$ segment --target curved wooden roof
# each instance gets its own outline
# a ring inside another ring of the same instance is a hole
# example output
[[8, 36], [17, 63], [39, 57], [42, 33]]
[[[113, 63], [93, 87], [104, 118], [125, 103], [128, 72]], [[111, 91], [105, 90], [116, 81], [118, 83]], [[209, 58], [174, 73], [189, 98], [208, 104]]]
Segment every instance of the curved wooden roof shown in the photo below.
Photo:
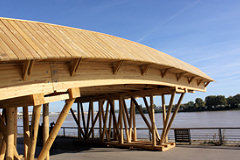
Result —
[[5, 18], [0, 18], [0, 62], [3, 61], [30, 60], [65, 59], [78, 58], [101, 59], [121, 60], [143, 62], [149, 64], [153, 64], [175, 68], [183, 71], [203, 78], [208, 81], [212, 81], [214, 80], [197, 68], [171, 56], [157, 50], [138, 43], [121, 38], [101, 33], [80, 29], [45, 23], [20, 20]]

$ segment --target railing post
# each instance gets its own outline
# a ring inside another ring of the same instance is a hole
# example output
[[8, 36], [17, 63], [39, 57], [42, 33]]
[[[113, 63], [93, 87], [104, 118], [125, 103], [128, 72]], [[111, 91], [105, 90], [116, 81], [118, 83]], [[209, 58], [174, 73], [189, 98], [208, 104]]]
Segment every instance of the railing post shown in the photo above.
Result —
[[219, 130], [219, 142], [221, 146], [223, 143], [222, 135], [221, 128], [217, 129]]
[[65, 127], [63, 127], [63, 135], [65, 138]]
[[149, 135], [149, 141], [151, 141], [152, 140], [151, 135], [150, 129], [149, 131], [148, 129]]

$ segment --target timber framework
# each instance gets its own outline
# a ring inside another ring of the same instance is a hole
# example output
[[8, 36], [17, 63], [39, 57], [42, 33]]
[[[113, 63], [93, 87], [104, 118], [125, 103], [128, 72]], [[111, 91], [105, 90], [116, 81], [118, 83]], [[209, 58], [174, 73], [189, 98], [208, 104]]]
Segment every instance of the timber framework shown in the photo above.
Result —
[[[208, 84], [214, 80], [195, 67], [173, 57], [147, 46], [121, 38], [101, 33], [68, 27], [44, 23], [4, 18], [0, 18], [0, 106], [1, 110], [0, 119], [0, 160], [5, 159], [9, 160], [25, 158], [27, 160], [34, 160], [41, 112], [43, 117], [43, 147], [37, 158], [38, 160], [49, 159], [49, 151], [67, 115], [71, 112], [78, 126], [78, 139], [94, 139], [94, 125], [98, 123], [101, 141], [111, 146], [129, 147], [163, 151], [174, 147], [175, 143], [168, 142], [167, 136], [185, 94], [197, 91], [205, 92]], [[24, 133], [24, 155], [19, 155], [17, 148], [17, 112], [19, 107], [23, 109]], [[65, 100], [65, 104], [52, 131], [49, 134], [49, 103], [59, 101]], [[137, 136], [135, 110], [138, 111], [152, 135], [151, 141], [141, 141]], [[155, 117], [154, 102], [154, 96], [161, 96], [163, 117]], [[163, 129], [162, 133], [158, 133], [157, 126], [155, 122], [156, 118], [162, 118]], [[137, 98], [141, 98], [148, 112], [147, 116], [143, 113]], [[88, 116], [84, 115], [83, 103], [88, 103]], [[77, 103], [77, 116], [72, 109], [73, 103]], [[31, 120], [28, 115], [30, 105], [33, 106]], [[165, 103], [166, 95], [170, 95], [169, 104]], [[178, 97], [177, 104], [173, 108], [176, 97]], [[93, 113], [97, 106], [97, 114]], [[120, 111], [117, 115], [116, 110]]]

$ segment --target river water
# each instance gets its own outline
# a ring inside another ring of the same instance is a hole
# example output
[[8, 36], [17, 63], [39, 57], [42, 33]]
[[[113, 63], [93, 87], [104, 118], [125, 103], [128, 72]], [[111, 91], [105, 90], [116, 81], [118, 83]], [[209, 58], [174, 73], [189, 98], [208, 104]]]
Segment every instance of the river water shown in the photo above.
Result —
[[[182, 112], [178, 113], [172, 125], [172, 128], [206, 128], [211, 127], [215, 128], [220, 127], [218, 128], [227, 127], [240, 127], [240, 110], [236, 111], [222, 111], [200, 112]], [[218, 139], [219, 130], [215, 129], [211, 130], [191, 130], [192, 139], [206, 139]], [[240, 140], [240, 129], [224, 129], [222, 134], [224, 135], [227, 140], [231, 141]], [[69, 114], [64, 122], [63, 127], [77, 127], [77, 126], [71, 114]], [[137, 128], [147, 128], [147, 127], [140, 114], [136, 114], [136, 124]], [[156, 113], [155, 116], [157, 128], [162, 128], [162, 113]], [[138, 138], [148, 138], [149, 134], [148, 130], [138, 130]], [[68, 135], [77, 136], [77, 129], [66, 129], [66, 134]], [[50, 123], [57, 120], [58, 114], [52, 114], [50, 117]], [[22, 119], [18, 119], [18, 125], [22, 127]], [[170, 131], [169, 136], [173, 138], [174, 134], [173, 131]], [[95, 128], [98, 128], [100, 122], [96, 122]], [[148, 114], [145, 114], [146, 118], [150, 121]], [[87, 123], [87, 114], [85, 114], [85, 120]], [[63, 134], [63, 130], [60, 130], [59, 134]], [[22, 133], [21, 129], [19, 127], [19, 133]], [[95, 131], [96, 136], [99, 131]], [[90, 128], [91, 126], [91, 120], [90, 122]], [[82, 124], [81, 122], [81, 126], [83, 126]], [[159, 132], [161, 133], [161, 129]]]

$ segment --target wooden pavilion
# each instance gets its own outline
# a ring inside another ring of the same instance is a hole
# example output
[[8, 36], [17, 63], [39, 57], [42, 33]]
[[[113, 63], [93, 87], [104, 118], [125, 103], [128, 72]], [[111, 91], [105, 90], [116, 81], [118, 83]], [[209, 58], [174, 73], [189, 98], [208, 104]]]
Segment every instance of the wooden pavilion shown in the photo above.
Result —
[[[208, 84], [214, 80], [198, 69], [184, 62], [166, 54], [141, 44], [117, 37], [101, 33], [68, 27], [44, 23], [4, 18], [0, 18], [0, 106], [1, 110], [0, 119], [0, 160], [6, 158], [7, 160], [20, 159], [21, 157], [16, 149], [17, 143], [17, 108], [22, 106], [24, 117], [24, 158], [28, 160], [34, 160], [41, 109], [43, 110], [43, 129], [44, 145], [37, 159], [41, 160], [45, 159], [49, 159], [49, 151], [69, 111], [73, 113], [74, 118], [78, 125], [79, 138], [82, 139], [94, 138], [94, 125], [98, 120], [101, 140], [108, 144], [120, 146], [139, 147], [144, 149], [163, 150], [173, 147], [174, 143], [168, 143], [167, 136], [172, 123], [179, 109], [182, 100], [185, 93], [192, 93], [195, 91], [205, 91]], [[152, 142], [146, 142], [138, 141], [136, 130], [135, 108], [137, 108], [152, 135]], [[65, 104], [53, 129], [49, 135], [49, 103], [64, 100]], [[155, 118], [153, 96], [161, 96], [162, 100], [163, 117], [161, 117], [163, 122], [163, 130], [161, 134], [158, 133]], [[135, 98], [142, 97], [148, 110], [150, 122], [142, 112], [141, 108]], [[89, 103], [89, 110], [87, 120], [82, 127], [80, 121], [85, 121], [83, 114], [83, 108], [82, 103]], [[173, 114], [171, 114], [173, 106], [174, 98], [176, 94], [181, 94]], [[171, 97], [168, 109], [165, 108], [165, 97], [168, 93]], [[78, 104], [77, 110], [78, 114], [74, 114], [71, 108], [74, 102]], [[118, 117], [115, 113], [115, 107], [114, 105], [117, 100], [119, 103], [119, 112]], [[94, 112], [93, 102], [98, 102], [98, 111], [95, 116]], [[28, 110], [31, 105], [33, 109], [32, 119], [29, 120]], [[130, 106], [127, 106], [126, 99], [131, 99]], [[111, 129], [113, 132], [113, 139], [110, 135]], [[31, 121], [31, 124], [29, 128], [29, 121]]]

